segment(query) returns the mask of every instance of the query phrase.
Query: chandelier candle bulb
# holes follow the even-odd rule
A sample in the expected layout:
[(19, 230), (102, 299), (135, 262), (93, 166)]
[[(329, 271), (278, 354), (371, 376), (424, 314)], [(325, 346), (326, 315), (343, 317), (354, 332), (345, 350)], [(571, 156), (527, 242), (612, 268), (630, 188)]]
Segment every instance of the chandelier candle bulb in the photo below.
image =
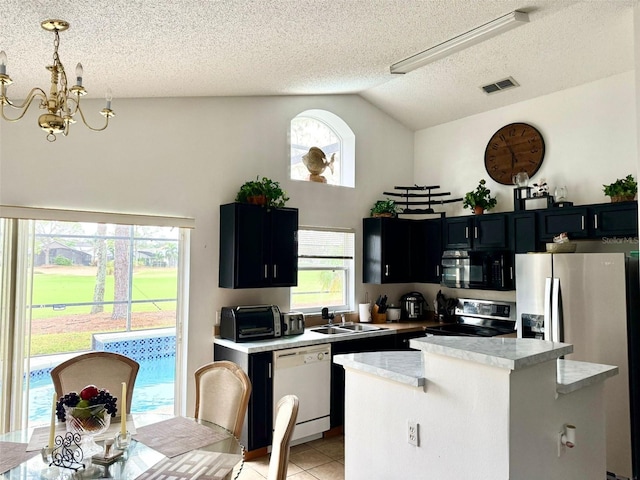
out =
[(76, 71), (75, 69), (76, 75), (76, 79), (77, 77), (76, 83), (78, 86), (82, 86), (83, 68), (82, 64), (80, 63), (79, 62), (76, 66)]
[(127, 413), (127, 408), (126, 393), (127, 389), (126, 382), (122, 382), (122, 391), (120, 404), (121, 410), (121, 433), (122, 437), (126, 437), (127, 433), (126, 419)]
[(0, 74), (5, 76), (6, 72), (6, 67), (7, 57), (5, 51), (0, 51)]
[(111, 109), (111, 103), (113, 96), (112, 91), (109, 87), (106, 92), (105, 95), (106, 105), (106, 109)]
[(53, 400), (51, 416), (48, 446), (50, 449), (54, 447), (54, 442), (55, 430), (56, 426), (55, 424), (56, 414), (56, 410), (57, 396), (55, 392), (53, 394)]

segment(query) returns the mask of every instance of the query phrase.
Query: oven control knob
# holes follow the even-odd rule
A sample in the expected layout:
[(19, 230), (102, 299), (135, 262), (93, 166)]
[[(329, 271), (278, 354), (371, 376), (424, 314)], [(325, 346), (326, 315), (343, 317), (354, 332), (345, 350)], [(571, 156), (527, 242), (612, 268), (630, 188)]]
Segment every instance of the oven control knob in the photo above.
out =
[(324, 353), (322, 352), (318, 353), (317, 356), (318, 360), (323, 360), (324, 356)]

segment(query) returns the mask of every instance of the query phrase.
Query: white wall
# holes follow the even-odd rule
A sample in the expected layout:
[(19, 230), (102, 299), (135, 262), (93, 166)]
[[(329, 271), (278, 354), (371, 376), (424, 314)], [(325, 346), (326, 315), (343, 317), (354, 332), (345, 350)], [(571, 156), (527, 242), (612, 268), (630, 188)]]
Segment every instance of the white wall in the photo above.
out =
[[(530, 184), (544, 178), (550, 186), (552, 194), (556, 185), (567, 185), (570, 199), (575, 205), (610, 202), (603, 192), (603, 186), (631, 173), (638, 179), (638, 168), (636, 114), (636, 92), (635, 75), (632, 71), (527, 101), (418, 131), (415, 135), (415, 184), (441, 185), (443, 191), (450, 191), (453, 198), (460, 198), (476, 187), (480, 179), (484, 178), (493, 195), (497, 195), (498, 205), (492, 212), (513, 212), (513, 187), (499, 184), (489, 177), (484, 166), (484, 152), (489, 139), (501, 126), (515, 122), (530, 123), (540, 131), (545, 141), (546, 152), (541, 168), (531, 179)], [(515, 301), (515, 293), (442, 288), (444, 295)], [(445, 211), (448, 216), (471, 215), (460, 202), (445, 205), (438, 211)], [(432, 300), (441, 286), (429, 284), (416, 284), (416, 288)]]
[[(218, 288), (219, 205), (233, 201), (241, 184), (260, 175), (279, 181), (292, 199), (287, 206), (298, 207), (301, 225), (334, 226), (356, 229), (356, 301), (364, 300), (364, 288), (361, 283), (361, 223), (374, 201), (393, 185), (413, 181), (413, 133), (358, 96), (338, 96), (150, 99), (114, 100), (113, 105), (117, 115), (108, 129), (100, 133), (91, 132), (79, 124), (74, 125), (69, 136), (50, 144), (36, 125), (35, 114), (15, 124), (1, 123), (0, 128), (0, 203), (10, 205), (193, 217), (196, 223), (191, 239), (188, 358), (189, 413), (193, 407), (192, 373), (197, 367), (212, 360), (212, 332), (216, 311), (225, 305), (263, 303), (276, 303), (285, 311), (289, 305), (289, 289), (226, 290)], [(345, 119), (356, 135), (356, 189), (288, 180), (289, 151), (288, 128), (290, 120), (302, 111), (315, 108), (328, 110)], [(407, 286), (382, 287), (366, 285), (370, 298), (382, 292), (401, 294)], [(101, 102), (88, 102), (88, 118), (98, 124), (103, 119), (95, 112), (102, 107)]]
[[(604, 203), (610, 200), (604, 195), (602, 185), (610, 183), (631, 173), (637, 178), (638, 171), (636, 142), (635, 79), (632, 71), (577, 87), (419, 131), (415, 134), (415, 182), (419, 184), (438, 184), (446, 191), (451, 191), (454, 197), (463, 197), (466, 192), (474, 189), (481, 178), (486, 179), (488, 186), (497, 197), (498, 203), (495, 212), (513, 211), (513, 187), (499, 184), (490, 179), (484, 167), (484, 152), (489, 139), (496, 130), (509, 123), (520, 122), (532, 124), (540, 131), (545, 141), (546, 152), (541, 168), (531, 179), (530, 184), (545, 178), (552, 190), (559, 185), (567, 185), (570, 199), (575, 204)], [(471, 213), (460, 202), (445, 206), (449, 215), (463, 215)]]

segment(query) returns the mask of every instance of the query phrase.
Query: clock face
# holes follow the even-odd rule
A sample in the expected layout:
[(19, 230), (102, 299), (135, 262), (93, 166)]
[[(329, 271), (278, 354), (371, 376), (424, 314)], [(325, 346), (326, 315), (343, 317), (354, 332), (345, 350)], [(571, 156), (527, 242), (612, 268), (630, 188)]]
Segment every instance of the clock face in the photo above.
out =
[(544, 157), (545, 149), (544, 141), (539, 131), (532, 126), (525, 123), (512, 123), (501, 128), (493, 135), (486, 146), (484, 160), (486, 169), (491, 178), (504, 185), (513, 185), (513, 176), (521, 172), (526, 172), (530, 178), (537, 172), (541, 165)]

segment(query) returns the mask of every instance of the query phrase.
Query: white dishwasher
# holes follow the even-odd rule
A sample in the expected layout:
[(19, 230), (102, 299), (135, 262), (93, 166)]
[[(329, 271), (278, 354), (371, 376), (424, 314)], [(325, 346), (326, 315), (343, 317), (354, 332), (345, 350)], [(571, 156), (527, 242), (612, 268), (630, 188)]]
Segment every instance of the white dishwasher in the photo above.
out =
[(318, 434), (330, 429), (331, 356), (331, 344), (324, 344), (305, 347), (274, 351), (273, 356), (274, 373), (273, 378), (273, 417), (275, 426), (275, 409), (278, 401), (285, 395), (294, 394), (299, 398), (299, 411), (292, 440), (303, 438)]

